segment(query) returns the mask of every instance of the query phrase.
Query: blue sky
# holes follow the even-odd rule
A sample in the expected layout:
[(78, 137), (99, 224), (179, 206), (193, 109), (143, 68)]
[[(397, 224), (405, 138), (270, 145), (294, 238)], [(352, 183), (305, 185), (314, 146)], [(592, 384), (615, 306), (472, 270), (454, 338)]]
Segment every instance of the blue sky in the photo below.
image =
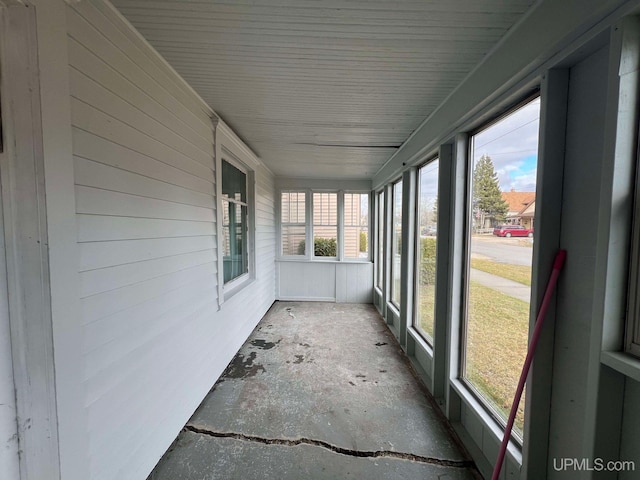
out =
[[(497, 173), (502, 191), (534, 192), (536, 181), (539, 120), (539, 99), (535, 99), (527, 105), (480, 132), (473, 137), (474, 154), (474, 162), (478, 161), (481, 156), (485, 154), (491, 156), (494, 167)], [(438, 163), (434, 162), (424, 167), (421, 171), (421, 193), (424, 200), (431, 204), (437, 196)]]
[(499, 179), (501, 191), (535, 191), (537, 164), (537, 156), (539, 121), (539, 109), (540, 103), (538, 98), (475, 135), (473, 139), (474, 161), (478, 160), (483, 155), (490, 155)]

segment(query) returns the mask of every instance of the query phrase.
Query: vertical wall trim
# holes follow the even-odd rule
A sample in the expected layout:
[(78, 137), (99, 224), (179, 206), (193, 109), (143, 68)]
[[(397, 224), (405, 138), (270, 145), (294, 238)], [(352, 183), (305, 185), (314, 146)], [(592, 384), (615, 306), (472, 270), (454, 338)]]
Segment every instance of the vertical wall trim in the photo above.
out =
[[(633, 213), (633, 198), (637, 187), (638, 105), (640, 73), (640, 16), (633, 16), (624, 19), (612, 28), (609, 64), (609, 86), (605, 129), (605, 143), (601, 174), (601, 198), (598, 215), (598, 235), (592, 316), (593, 330), (590, 347), (589, 392), (593, 392), (586, 404), (585, 419), (590, 422), (585, 427), (584, 444), (585, 455), (609, 459), (620, 459), (620, 453), (625, 391), (625, 376), (600, 364), (601, 351), (621, 351), (624, 344), (623, 336), (628, 305), (627, 297), (629, 277), (629, 265), (637, 265), (634, 261), (637, 255), (637, 237), (632, 235)], [(635, 249), (630, 261), (628, 253)]]
[(447, 382), (447, 371), (446, 367), (449, 348), (449, 337), (448, 326), (451, 315), (449, 298), (451, 298), (449, 279), (451, 275), (451, 240), (453, 220), (453, 178), (455, 170), (452, 144), (445, 144), (440, 147), (439, 154), (437, 241), (436, 266), (436, 297), (433, 354), (433, 369), (431, 373), (433, 380), (432, 392), (439, 405), (443, 408)]
[(400, 344), (406, 347), (407, 343), (407, 330), (412, 322), (413, 315), (414, 279), (415, 263), (414, 252), (415, 248), (416, 196), (416, 168), (413, 167), (404, 172), (402, 182), (402, 245), (401, 268), (400, 324), (398, 329), (398, 333), (400, 338)]
[[(627, 286), (627, 279), (638, 279), (638, 264), (632, 261), (640, 256), (640, 222), (635, 213), (640, 209), (636, 191), (640, 176), (637, 167), (639, 114), (638, 110), (640, 75), (640, 15), (625, 19), (612, 30), (612, 48), (610, 74), (611, 79), (618, 77), (616, 82), (611, 81), (608, 117), (608, 126), (613, 130), (607, 140), (604, 158), (607, 166), (603, 171), (603, 191), (606, 201), (601, 203), (601, 213), (604, 223), (599, 232), (604, 244), (616, 246), (607, 251), (606, 265), (598, 266), (598, 271), (602, 276), (595, 277), (601, 282), (602, 292), (606, 287), (609, 292), (603, 306), (609, 316), (603, 326), (602, 351), (619, 351), (628, 347), (629, 339), (623, 337), (625, 329), (630, 335), (633, 331), (633, 321), (624, 326), (627, 315), (632, 316), (638, 311), (634, 304), (639, 301), (629, 292), (629, 304), (627, 308), (627, 292), (633, 285)], [(612, 268), (615, 273), (607, 275), (606, 271)], [(630, 198), (636, 198), (634, 206)], [(615, 227), (615, 231), (608, 230)]]
[(392, 234), (392, 200), (393, 184), (389, 183), (384, 188), (384, 210), (383, 215), (384, 227), (383, 238), (384, 236), (383, 263), (383, 316), (389, 325), (393, 323), (393, 317), (389, 312), (388, 305), (390, 301), (390, 292), (391, 272), (390, 263), (392, 260), (391, 252)]
[[(16, 393), (13, 369), (13, 359), (11, 345), (11, 330), (9, 310), (9, 297), (7, 277), (7, 261), (1, 190), (0, 191), (0, 358), (0, 403), (5, 407), (0, 410), (0, 437), (2, 441), (0, 445), (0, 477), (11, 479), (20, 479), (19, 452), (19, 444), (16, 403)], [(4, 176), (3, 166), (10, 162), (9, 153), (4, 147), (0, 155), (0, 177)], [(5, 55), (0, 47), (0, 71), (3, 77), (7, 66), (4, 61)], [(0, 23), (2, 27), (2, 32), (6, 32), (5, 19), (6, 10), (0, 7)], [(0, 104), (8, 103), (5, 89), (3, 87), (0, 96)], [(4, 124), (8, 123), (9, 119), (6, 113), (2, 120)], [(5, 44), (5, 38), (0, 38), (0, 46)], [(0, 131), (1, 137), (0, 141), (5, 142), (4, 134)], [(7, 109), (7, 105), (3, 105), (4, 114)]]
[[(535, 246), (533, 254), (530, 317), (530, 332), (532, 332), (536, 316), (560, 241), (561, 212), (563, 185), (569, 75), (569, 71), (565, 69), (555, 69), (547, 72), (543, 79), (541, 87), (541, 99), (535, 223), (536, 229)], [(546, 316), (545, 325), (537, 347), (535, 362), (532, 367), (527, 386), (526, 401), (527, 405), (536, 405), (536, 409), (527, 408), (525, 412), (525, 427), (523, 449), (523, 479), (546, 478), (547, 473), (551, 391), (551, 382), (553, 363), (555, 310), (553, 302)]]
[(17, 421), (20, 453), (20, 473), (22, 479), (60, 478), (60, 470), (54, 364), (53, 334), (45, 194), (45, 178), (43, 152), (43, 135), (35, 9), (31, 7), (14, 6), (4, 9), (2, 17), (3, 97), (3, 121), (6, 138), (7, 155), (3, 155), (0, 171), (5, 232), (11, 338), (17, 409)]
[(215, 183), (216, 183), (214, 191), (216, 208), (216, 228), (217, 250), (217, 257), (218, 261), (217, 276), (218, 310), (220, 310), (224, 301), (224, 265), (223, 252), (221, 247), (221, 243), (223, 238), (223, 216), (221, 188), (222, 178), (222, 171), (221, 167), (222, 155), (222, 146), (220, 141), (219, 120), (216, 116), (211, 118), (212, 123), (214, 148)]
[[(446, 371), (449, 382), (459, 377), (461, 340), (461, 331), (463, 307), (462, 289), (463, 281), (463, 265), (465, 257), (467, 220), (466, 215), (466, 201), (468, 186), (468, 161), (469, 137), (465, 132), (456, 136), (453, 155), (452, 170), (450, 178), (451, 183), (449, 187), (449, 208), (451, 221), (448, 228), (449, 245), (448, 256), (445, 261), (449, 263), (448, 289), (449, 293), (447, 309), (449, 313), (447, 334), (450, 348), (447, 357)], [(460, 404), (459, 397), (452, 391), (453, 387), (449, 384), (446, 390), (446, 414), (450, 421), (455, 422), (460, 421)]]
[[(344, 190), (339, 190), (337, 193), (337, 243), (339, 247), (337, 252), (337, 261), (344, 261), (344, 230)], [(336, 298), (338, 298), (338, 293), (336, 290)]]
[(307, 260), (311, 260), (313, 257), (315, 252), (314, 237), (313, 213), (314, 209), (313, 202), (313, 192), (309, 189), (304, 189), (306, 202), (305, 200), (305, 223), (307, 227), (305, 228), (306, 247), (305, 256)]
[[(72, 153), (71, 117), (67, 25), (67, 4), (59, 0), (31, 0), (30, 4), (35, 5), (37, 26), (38, 68), (40, 76), (40, 92), (45, 183), (51, 307), (55, 363), (55, 375), (59, 445), (59, 475), (66, 480), (83, 480), (89, 477), (90, 456), (87, 439), (88, 425), (88, 416), (85, 404), (86, 383), (79, 381), (84, 376), (82, 351), (83, 331), (80, 310), (79, 289), (79, 264), (77, 243), (76, 206), (74, 183), (74, 163)], [(34, 475), (34, 478), (58, 478), (56, 470)]]

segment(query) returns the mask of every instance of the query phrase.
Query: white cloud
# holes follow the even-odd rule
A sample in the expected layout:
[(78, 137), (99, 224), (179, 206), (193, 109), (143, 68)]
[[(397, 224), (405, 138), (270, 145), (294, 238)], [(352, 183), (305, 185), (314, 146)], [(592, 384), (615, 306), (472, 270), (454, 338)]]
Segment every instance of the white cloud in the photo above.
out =
[(477, 162), (482, 155), (490, 155), (498, 176), (502, 189), (506, 191), (512, 188), (518, 191), (532, 191), (535, 187), (535, 170), (529, 170), (532, 166), (526, 159), (536, 155), (538, 146), (539, 116), (540, 99), (537, 99), (475, 135), (473, 141), (474, 162)]

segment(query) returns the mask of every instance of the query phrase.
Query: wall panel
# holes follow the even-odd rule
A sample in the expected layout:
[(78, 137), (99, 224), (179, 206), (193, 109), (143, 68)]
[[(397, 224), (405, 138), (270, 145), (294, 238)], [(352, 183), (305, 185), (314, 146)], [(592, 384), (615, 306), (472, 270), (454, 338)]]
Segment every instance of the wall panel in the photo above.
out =
[(88, 425), (84, 442), (88, 445), (90, 479), (136, 479), (145, 478), (275, 299), (275, 272), (274, 181), (271, 173), (252, 158), (246, 164), (255, 171), (256, 277), (252, 283), (219, 306), (214, 131), (210, 110), (133, 30), (110, 5), (99, 1), (78, 3), (67, 7), (69, 67), (72, 119), (80, 308), (82, 378), (66, 378), (63, 370), (57, 371), (59, 382), (81, 382)]

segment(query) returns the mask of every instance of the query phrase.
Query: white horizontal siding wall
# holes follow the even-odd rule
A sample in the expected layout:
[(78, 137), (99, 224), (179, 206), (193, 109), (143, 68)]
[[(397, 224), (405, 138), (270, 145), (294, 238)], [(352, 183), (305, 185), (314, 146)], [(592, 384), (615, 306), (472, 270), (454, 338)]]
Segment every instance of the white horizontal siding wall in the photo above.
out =
[[(81, 307), (83, 376), (84, 403), (88, 420), (88, 442), (90, 479), (144, 479), (274, 300), (274, 259), (275, 247), (273, 175), (261, 166), (256, 167), (256, 281), (218, 308), (216, 218), (213, 125), (206, 106), (108, 4), (99, 1), (77, 3), (67, 8), (69, 62)], [(59, 381), (66, 372), (57, 372)]]

